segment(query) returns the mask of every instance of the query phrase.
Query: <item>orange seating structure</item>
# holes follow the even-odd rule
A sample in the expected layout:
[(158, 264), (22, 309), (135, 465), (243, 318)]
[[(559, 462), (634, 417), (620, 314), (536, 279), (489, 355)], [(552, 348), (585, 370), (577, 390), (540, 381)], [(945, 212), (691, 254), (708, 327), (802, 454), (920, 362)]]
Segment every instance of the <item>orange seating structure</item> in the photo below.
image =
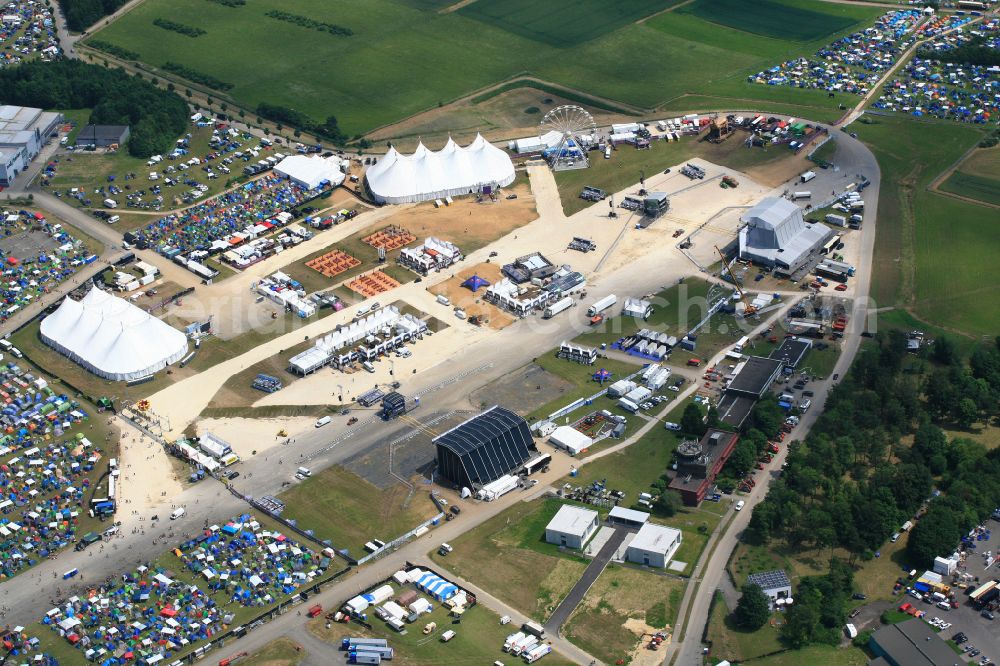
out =
[(306, 262), (307, 266), (330, 278), (360, 265), (361, 261), (354, 257), (340, 250), (334, 250), (330, 252), (315, 258)]
[(391, 251), (404, 246), (415, 241), (417, 237), (404, 228), (393, 225), (372, 234), (362, 239), (363, 242), (375, 248), (383, 248), (387, 251)]
[(348, 288), (360, 294), (366, 298), (374, 296), (391, 290), (401, 285), (399, 282), (381, 271), (374, 271), (374, 272), (359, 276), (347, 284)]

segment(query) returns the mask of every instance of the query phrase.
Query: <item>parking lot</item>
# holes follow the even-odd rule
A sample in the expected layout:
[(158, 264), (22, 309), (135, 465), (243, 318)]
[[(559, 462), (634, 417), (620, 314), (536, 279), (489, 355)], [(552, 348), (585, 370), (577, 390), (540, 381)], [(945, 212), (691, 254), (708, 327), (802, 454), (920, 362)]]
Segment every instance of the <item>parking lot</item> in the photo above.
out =
[[(984, 617), (971, 605), (965, 593), (970, 592), (978, 586), (974, 583), (970, 588), (958, 592), (957, 599), (960, 603), (959, 608), (947, 611), (934, 608), (934, 612), (929, 612), (930, 617), (937, 616), (953, 625), (943, 633), (948, 639), (960, 631), (969, 638), (961, 647), (973, 646), (983, 653), (973, 658), (973, 663), (978, 663), (984, 655), (995, 661), (1000, 658), (1000, 636), (997, 632), (997, 623)], [(987, 551), (996, 556), (998, 539), (991, 539), (975, 542), (976, 549), (968, 551), (966, 559), (966, 571), (977, 579), (980, 584), (996, 578), (1000, 578), (1000, 571), (995, 564), (987, 569), (984, 555)], [(995, 520), (989, 520), (986, 527), (991, 530), (999, 525)]]

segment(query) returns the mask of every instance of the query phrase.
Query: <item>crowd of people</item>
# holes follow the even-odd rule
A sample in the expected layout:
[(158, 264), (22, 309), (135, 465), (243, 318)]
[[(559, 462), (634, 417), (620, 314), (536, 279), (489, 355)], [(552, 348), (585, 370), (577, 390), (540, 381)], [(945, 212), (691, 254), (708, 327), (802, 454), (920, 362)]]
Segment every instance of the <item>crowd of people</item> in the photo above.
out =
[(0, 581), (12, 577), (75, 541), (79, 536), (77, 526), (82, 513), (87, 513), (91, 474), (102, 458), (101, 442), (93, 442), (81, 432), (72, 432), (88, 419), (88, 415), (78, 403), (52, 390), (45, 380), (24, 372), (11, 362), (0, 368), (0, 399), (4, 404), (0, 414), (4, 430), (0, 439)]
[(35, 0), (15, 0), (0, 7), (0, 67), (13, 66), (32, 58), (51, 59), (61, 55), (61, 50), (58, 44), (53, 13), (54, 6)]
[[(0, 322), (6, 321), (11, 315), (50, 291), (57, 284), (71, 277), (84, 266), (97, 260), (97, 256), (90, 253), (84, 244), (69, 233), (62, 225), (50, 223), (41, 213), (25, 210), (0, 210), (0, 261), (3, 277), (0, 283)], [(29, 254), (24, 251), (26, 247), (43, 248)]]

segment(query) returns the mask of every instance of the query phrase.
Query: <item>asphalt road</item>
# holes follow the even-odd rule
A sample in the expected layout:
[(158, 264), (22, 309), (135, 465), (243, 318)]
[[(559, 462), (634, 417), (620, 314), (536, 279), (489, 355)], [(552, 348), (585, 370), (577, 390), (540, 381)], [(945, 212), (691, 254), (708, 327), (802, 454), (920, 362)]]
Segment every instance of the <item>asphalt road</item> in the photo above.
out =
[(593, 584), (604, 570), (609, 562), (628, 534), (628, 530), (619, 527), (598, 552), (584, 571), (581, 577), (567, 595), (553, 612), (544, 626), (548, 633), (561, 635), (561, 628), (582, 600)]
[[(710, 554), (708, 562), (698, 561), (692, 577), (692, 584), (686, 588), (674, 634), (684, 636), (679, 642), (671, 642), (664, 655), (664, 664), (673, 663), (682, 666), (700, 666), (702, 659), (701, 633), (708, 620), (708, 610), (714, 592), (719, 586), (728, 561), (751, 517), (753, 507), (762, 500), (787, 454), (787, 447), (783, 447), (767, 469), (763, 482), (759, 482), (745, 498), (746, 507), (736, 514), (715, 545), (710, 544), (703, 553)], [(837, 140), (837, 150), (833, 161), (846, 173), (862, 173), (872, 181), (863, 193), (867, 220), (862, 228), (861, 257), (856, 267), (855, 294), (869, 295), (875, 235), (875, 215), (878, 205), (880, 182), (880, 171), (874, 156), (863, 143), (846, 133), (830, 130)], [(811, 383), (810, 387), (815, 393), (814, 408), (802, 415), (799, 425), (793, 430), (789, 439), (804, 439), (820, 414), (826, 395), (835, 382), (831, 377), (846, 374), (859, 349), (862, 331), (875, 331), (874, 313), (877, 307), (867, 296), (855, 297), (848, 329), (842, 343), (842, 352), (830, 377), (824, 381)]]

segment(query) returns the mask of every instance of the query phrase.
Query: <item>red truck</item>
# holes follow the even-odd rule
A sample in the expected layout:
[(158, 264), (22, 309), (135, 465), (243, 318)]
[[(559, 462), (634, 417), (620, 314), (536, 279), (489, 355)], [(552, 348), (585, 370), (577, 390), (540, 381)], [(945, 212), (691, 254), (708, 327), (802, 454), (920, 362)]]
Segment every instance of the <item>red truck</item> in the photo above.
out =
[(307, 613), (308, 617), (313, 618), (319, 616), (322, 612), (322, 607), (319, 603), (309, 608)]

